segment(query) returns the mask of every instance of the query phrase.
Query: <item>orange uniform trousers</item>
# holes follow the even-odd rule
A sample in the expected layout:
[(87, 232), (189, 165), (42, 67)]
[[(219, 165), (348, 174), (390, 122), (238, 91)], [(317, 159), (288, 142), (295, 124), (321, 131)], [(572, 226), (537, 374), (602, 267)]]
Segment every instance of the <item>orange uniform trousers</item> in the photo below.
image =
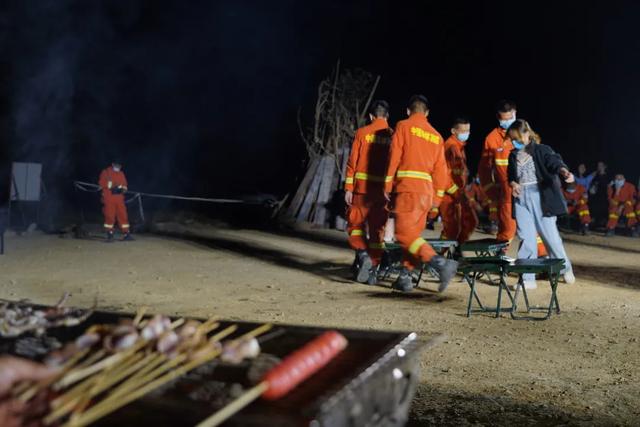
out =
[(446, 194), (443, 198), (440, 207), (440, 212), (442, 217), (443, 229), (441, 238), (448, 240), (455, 240), (460, 244), (467, 242), (478, 224), (478, 218), (475, 211), (468, 202), (466, 198), (460, 198)]
[(500, 192), (497, 186), (494, 183), (489, 189), (485, 191), (487, 198), (484, 203), (488, 206), (488, 217), (491, 222), (499, 222), (498, 207), (498, 203), (500, 196)]
[(635, 211), (633, 202), (629, 201), (623, 202), (617, 202), (614, 200), (610, 200), (609, 211), (609, 217), (607, 225), (607, 229), (613, 229), (617, 226), (619, 219), (620, 215), (624, 215), (627, 220), (627, 227), (631, 228), (635, 226), (637, 222), (637, 216)]
[(103, 198), (103, 204), (104, 226), (107, 231), (112, 232), (117, 221), (121, 231), (125, 233), (129, 232), (130, 226), (128, 220), (128, 216), (124, 200), (124, 195), (110, 195)]
[(568, 205), (568, 213), (571, 215), (575, 214), (578, 215), (581, 224), (587, 224), (587, 225), (591, 223), (591, 219), (590, 212), (588, 207), (587, 202), (581, 199), (574, 205)]
[(374, 266), (379, 264), (384, 250), (384, 232), (389, 213), (386, 207), (386, 202), (382, 194), (374, 196), (367, 194), (354, 193), (352, 203), (347, 212), (347, 222), (348, 242), (351, 248), (355, 250), (366, 250), (372, 260)]
[(396, 239), (403, 249), (404, 257), (403, 263), (405, 267), (411, 270), (420, 265), (421, 262), (429, 262), (436, 253), (430, 245), (421, 236), (425, 228), (427, 218), (432, 205), (433, 198), (431, 194), (403, 192), (395, 194), (393, 211), (395, 216), (395, 221)]

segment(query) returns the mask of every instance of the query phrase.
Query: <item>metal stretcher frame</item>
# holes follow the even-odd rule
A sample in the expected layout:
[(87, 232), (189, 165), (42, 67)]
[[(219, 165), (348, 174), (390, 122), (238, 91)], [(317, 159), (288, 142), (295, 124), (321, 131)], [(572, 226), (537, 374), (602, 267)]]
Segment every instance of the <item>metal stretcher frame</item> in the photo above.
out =
[[(489, 257), (485, 256), (477, 257), (463, 258), (462, 262), (458, 269), (463, 275), (465, 280), (470, 288), (469, 299), (468, 297), (466, 316), (470, 317), (472, 313), (495, 313), (495, 318), (499, 317), (501, 313), (506, 312), (513, 314), (515, 308), (514, 297), (511, 293), (506, 284), (504, 268), (510, 261), (504, 257), (496, 256)], [(499, 277), (498, 284), (497, 302), (495, 307), (489, 307), (484, 305), (476, 291), (476, 284), (478, 279), (484, 275), (488, 275), (490, 273), (494, 273)], [(502, 307), (502, 292), (505, 291), (511, 303), (510, 307)], [(479, 308), (473, 308), (473, 303), (474, 299), (477, 303)]]
[[(476, 257), (497, 257), (505, 252), (509, 244), (507, 241), (502, 241), (491, 238), (487, 238), (483, 239), (478, 239), (465, 242), (460, 247), (461, 253), (468, 252), (473, 252)], [(484, 273), (480, 273), (475, 279), (480, 279), (485, 275), (492, 285), (496, 285), (496, 283), (488, 271)]]
[[(523, 259), (511, 261), (503, 257), (478, 257), (474, 258), (465, 258), (459, 269), (470, 287), (470, 292), (467, 307), (467, 318), (474, 312), (482, 312), (495, 313), (497, 319), (503, 311), (510, 313), (511, 318), (515, 320), (546, 320), (551, 317), (554, 310), (559, 314), (560, 308), (557, 293), (557, 288), (560, 274), (564, 267), (564, 259)], [(551, 295), (548, 306), (534, 306), (530, 304), (526, 289), (522, 286), (523, 282), (522, 277), (526, 272), (535, 274), (546, 273), (551, 287)], [(488, 273), (494, 273), (499, 275), (499, 288), (497, 298), (497, 303), (495, 307), (487, 307), (483, 305), (476, 291), (475, 285), (479, 275)], [(511, 273), (518, 274), (518, 285), (513, 296), (506, 284), (506, 278)], [(527, 316), (517, 316), (517, 303), (520, 290), (522, 290)], [(511, 301), (511, 307), (501, 307), (503, 289)], [(545, 316), (532, 316), (531, 312), (544, 312)], [(473, 309), (472, 306), (474, 298), (480, 308)]]
[[(526, 273), (531, 273), (535, 274), (546, 273), (551, 287), (551, 296), (548, 306), (534, 306), (530, 305), (526, 289), (522, 286), (517, 286), (513, 300), (513, 310), (511, 313), (512, 318), (519, 320), (546, 320), (551, 317), (554, 307), (556, 314), (560, 314), (560, 308), (557, 295), (557, 290), (560, 273), (566, 267), (563, 259), (546, 258), (548, 259), (518, 259), (504, 267), (504, 276), (513, 273), (520, 275), (518, 283), (523, 284), (522, 275)], [(546, 312), (545, 316), (534, 316), (530, 315), (524, 316), (516, 316), (517, 308), (517, 302), (520, 289), (522, 289), (523, 296), (528, 315), (532, 312)]]
[[(459, 244), (454, 240), (434, 239), (425, 239), (432, 247), (437, 252), (449, 258), (453, 258), (454, 250)], [(424, 263), (423, 263), (418, 274), (414, 287), (418, 287), (418, 286), (426, 269), (433, 277), (438, 278), (437, 272)], [(402, 268), (394, 264), (389, 264), (383, 269), (382, 280), (386, 280), (391, 274), (396, 273)], [(387, 256), (393, 252), (401, 252), (402, 250), (401, 246), (396, 243), (388, 243), (384, 245)]]

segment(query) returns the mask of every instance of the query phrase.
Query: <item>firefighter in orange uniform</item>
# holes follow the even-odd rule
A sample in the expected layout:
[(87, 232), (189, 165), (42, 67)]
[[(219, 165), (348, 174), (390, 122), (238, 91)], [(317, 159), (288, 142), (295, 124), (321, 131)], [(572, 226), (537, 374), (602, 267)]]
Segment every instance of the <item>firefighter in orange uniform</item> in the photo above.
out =
[(608, 189), (609, 207), (609, 219), (607, 225), (606, 236), (613, 236), (620, 216), (624, 215), (627, 221), (626, 225), (631, 231), (631, 235), (635, 237), (639, 235), (638, 230), (636, 227), (637, 219), (634, 207), (636, 195), (636, 189), (634, 185), (626, 181), (624, 175), (617, 174)]
[(104, 169), (99, 176), (99, 183), (102, 193), (102, 197), (104, 220), (104, 226), (107, 236), (107, 241), (113, 241), (115, 223), (117, 222), (123, 235), (123, 240), (133, 240), (130, 233), (130, 227), (124, 199), (124, 194), (127, 190), (127, 181), (122, 169), (121, 161), (114, 161), (111, 166)]
[(371, 123), (357, 130), (347, 165), (345, 183), (345, 201), (348, 207), (347, 217), (348, 223), (347, 229), (349, 246), (356, 251), (353, 267), (354, 279), (361, 283), (375, 284), (377, 280), (377, 267), (380, 262), (384, 248), (384, 232), (388, 214), (383, 193), (384, 181), (392, 132), (388, 125), (389, 105), (384, 101), (376, 101), (371, 104), (370, 115)]
[(589, 231), (589, 226), (591, 222), (591, 218), (588, 203), (588, 194), (584, 186), (576, 183), (567, 184), (567, 186), (563, 190), (564, 195), (567, 202), (567, 206), (569, 215), (577, 215), (580, 221), (580, 230), (582, 235), (588, 235)]
[(478, 223), (477, 215), (465, 195), (465, 190), (469, 173), (466, 160), (465, 146), (470, 134), (470, 124), (468, 120), (463, 118), (459, 118), (454, 121), (450, 136), (445, 143), (445, 157), (451, 177), (451, 185), (447, 189), (440, 205), (443, 225), (441, 239), (456, 240), (460, 245), (468, 240)]
[[(421, 95), (415, 95), (410, 99), (407, 111), (408, 118), (399, 122), (393, 135), (385, 181), (385, 198), (393, 203), (395, 218), (396, 237), (404, 252), (404, 267), (393, 285), (394, 289), (408, 293), (414, 288), (410, 272), (421, 263), (427, 263), (439, 273), (440, 284), (437, 291), (443, 292), (457, 272), (457, 262), (437, 255), (431, 246), (421, 236), (424, 229), (429, 211), (433, 206), (435, 193), (444, 193), (448, 178), (443, 139), (427, 120), (429, 109), (428, 99)], [(393, 200), (390, 194), (393, 190)]]
[(515, 235), (516, 229), (515, 221), (512, 217), (511, 190), (508, 183), (507, 175), (508, 157), (513, 145), (506, 135), (506, 130), (516, 119), (516, 107), (514, 102), (503, 100), (498, 103), (497, 109), (498, 127), (491, 131), (485, 140), (478, 171), (482, 187), (490, 200), (491, 205), (490, 209), (497, 209), (498, 217), (498, 225), (497, 240), (506, 241), (511, 241)]

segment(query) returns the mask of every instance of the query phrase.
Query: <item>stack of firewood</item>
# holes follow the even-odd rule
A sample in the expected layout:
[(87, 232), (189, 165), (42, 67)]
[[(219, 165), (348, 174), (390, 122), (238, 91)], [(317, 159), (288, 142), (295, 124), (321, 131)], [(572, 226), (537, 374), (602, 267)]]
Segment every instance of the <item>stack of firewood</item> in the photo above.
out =
[(344, 228), (343, 212), (330, 208), (336, 192), (343, 187), (346, 167), (351, 145), (356, 129), (364, 125), (366, 121), (366, 113), (376, 90), (380, 77), (361, 70), (341, 70), (339, 61), (332, 74), (319, 84), (312, 125), (304, 127), (299, 113), (298, 118), (301, 137), (306, 146), (308, 154), (307, 170), (298, 188), (285, 213), (285, 218), (297, 222), (308, 222), (321, 227), (333, 226), (340, 229)]

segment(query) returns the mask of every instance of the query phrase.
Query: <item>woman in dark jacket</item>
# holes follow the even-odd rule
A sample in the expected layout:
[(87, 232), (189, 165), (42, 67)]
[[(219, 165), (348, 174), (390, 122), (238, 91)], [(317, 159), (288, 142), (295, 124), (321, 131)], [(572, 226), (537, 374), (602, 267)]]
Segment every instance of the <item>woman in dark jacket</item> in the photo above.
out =
[[(568, 182), (573, 182), (574, 178), (559, 154), (555, 153), (549, 146), (540, 144), (540, 138), (525, 120), (518, 119), (507, 129), (514, 148), (510, 154), (508, 168), (508, 178), (512, 188), (513, 200), (513, 212), (517, 225), (517, 233), (521, 243), (518, 253), (518, 259), (537, 258), (537, 234), (541, 237), (551, 258), (563, 258), (565, 262), (564, 278), (566, 283), (574, 283), (575, 279), (570, 261), (566, 254), (556, 223), (556, 216), (567, 214), (567, 207), (561, 188), (560, 175)], [(524, 274), (523, 279), (525, 287), (530, 290), (536, 287), (535, 274)]]

